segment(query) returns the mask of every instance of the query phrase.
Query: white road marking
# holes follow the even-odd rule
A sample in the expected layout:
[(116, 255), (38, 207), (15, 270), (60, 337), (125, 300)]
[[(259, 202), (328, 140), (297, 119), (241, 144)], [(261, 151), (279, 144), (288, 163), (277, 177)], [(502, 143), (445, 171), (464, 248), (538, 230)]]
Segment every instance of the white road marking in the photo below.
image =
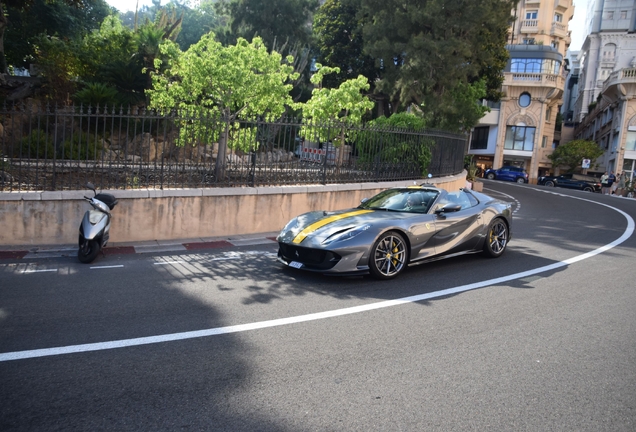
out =
[(181, 264), (186, 262), (184, 261), (169, 261), (165, 262), (155, 262), (154, 265), (162, 265), (177, 264)]
[(502, 195), (511, 199), (515, 202), (516, 206), (515, 211), (514, 209), (513, 214), (517, 213), (520, 209), (521, 208), (521, 204), (516, 198), (512, 196), (499, 191), (495, 191), (492, 189), (486, 188), (484, 189), (489, 190), (494, 192), (500, 195)]
[(0, 354), (0, 362), (33, 358), (104, 350), (183, 340), (204, 337), (235, 333), (337, 317), (427, 300), (464, 292), (502, 283), (554, 270), (595, 256), (613, 248), (624, 242), (633, 235), (635, 224), (633, 219), (623, 211), (609, 205), (578, 197), (570, 197), (606, 207), (616, 211), (624, 216), (627, 221), (627, 227), (622, 235), (615, 241), (591, 251), (563, 261), (506, 276), (454, 287), (439, 291), (352, 307), (298, 316), (251, 323), (194, 331), (104, 342), (4, 353)]
[(39, 270), (26, 270), (22, 271), (23, 274), (30, 273), (47, 272), (56, 272), (59, 270), (57, 269), (41, 269)]
[(93, 266), (89, 268), (92, 269), (100, 269), (117, 268), (121, 268), (125, 266), (123, 265), (112, 265), (110, 266)]

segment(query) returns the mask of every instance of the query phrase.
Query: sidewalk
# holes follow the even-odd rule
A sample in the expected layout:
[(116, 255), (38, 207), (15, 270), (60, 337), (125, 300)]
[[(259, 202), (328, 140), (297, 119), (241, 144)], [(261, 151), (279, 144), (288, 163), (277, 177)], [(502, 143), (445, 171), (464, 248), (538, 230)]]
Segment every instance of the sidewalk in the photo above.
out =
[[(275, 238), (279, 232), (264, 233), (232, 236), (228, 237), (201, 238), (170, 240), (147, 241), (141, 242), (117, 242), (109, 243), (104, 250), (105, 255), (148, 253), (177, 252), (243, 246), (248, 246), (268, 244), (276, 245)], [(6, 246), (0, 245), (0, 259), (56, 258), (55, 257), (77, 256), (78, 245), (65, 245), (54, 245), (36, 246), (32, 245), (14, 246)]]

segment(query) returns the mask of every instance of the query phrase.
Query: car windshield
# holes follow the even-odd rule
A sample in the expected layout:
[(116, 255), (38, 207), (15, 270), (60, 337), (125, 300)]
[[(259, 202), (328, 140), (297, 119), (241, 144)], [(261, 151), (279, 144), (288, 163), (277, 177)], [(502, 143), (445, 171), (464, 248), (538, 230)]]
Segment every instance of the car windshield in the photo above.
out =
[(390, 189), (382, 192), (362, 203), (358, 208), (373, 210), (377, 210), (396, 211), (414, 213), (427, 213), (439, 194), (438, 191), (418, 188), (404, 188), (402, 189)]

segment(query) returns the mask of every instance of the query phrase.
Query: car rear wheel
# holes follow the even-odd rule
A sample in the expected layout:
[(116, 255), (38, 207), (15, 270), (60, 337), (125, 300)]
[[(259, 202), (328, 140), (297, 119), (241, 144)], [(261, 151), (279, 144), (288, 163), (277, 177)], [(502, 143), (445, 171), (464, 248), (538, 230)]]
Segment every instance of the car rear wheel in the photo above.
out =
[(524, 183), (526, 182), (524, 178), (520, 177), (518, 178), (517, 178), (516, 182), (522, 184), (520, 183)]
[(393, 278), (403, 271), (407, 264), (408, 256), (406, 243), (402, 235), (392, 231), (388, 231), (380, 236), (380, 237), (373, 245), (369, 259), (369, 267), (371, 275), (375, 278), (384, 280)]
[(547, 181), (545, 184), (545, 186), (552, 187), (556, 186), (555, 185), (554, 182), (550, 181)]
[(491, 173), (490, 172), (487, 176), (488, 179), (493, 180), (495, 179), (495, 174)]
[(507, 246), (509, 235), (508, 227), (501, 217), (492, 221), (489, 226), (486, 239), (484, 246), (484, 251), (487, 256), (495, 258), (501, 256), (505, 250)]

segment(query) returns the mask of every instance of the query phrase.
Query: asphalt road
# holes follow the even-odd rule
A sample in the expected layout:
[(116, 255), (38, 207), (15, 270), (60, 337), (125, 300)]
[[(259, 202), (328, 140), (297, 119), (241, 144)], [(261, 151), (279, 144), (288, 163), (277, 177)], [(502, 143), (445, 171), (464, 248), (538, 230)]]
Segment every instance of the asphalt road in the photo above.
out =
[(267, 245), (170, 254), (106, 255), (90, 267), (70, 258), (0, 260), (0, 431), (198, 430), (269, 431), (636, 431), (636, 239), (633, 235), (636, 201), (575, 191), (487, 181), (485, 192), (515, 202), (513, 238), (506, 253), (498, 260), (472, 255), (411, 267), (395, 281), (381, 282), (365, 277), (335, 278), (281, 268), (275, 262), (275, 246)]

